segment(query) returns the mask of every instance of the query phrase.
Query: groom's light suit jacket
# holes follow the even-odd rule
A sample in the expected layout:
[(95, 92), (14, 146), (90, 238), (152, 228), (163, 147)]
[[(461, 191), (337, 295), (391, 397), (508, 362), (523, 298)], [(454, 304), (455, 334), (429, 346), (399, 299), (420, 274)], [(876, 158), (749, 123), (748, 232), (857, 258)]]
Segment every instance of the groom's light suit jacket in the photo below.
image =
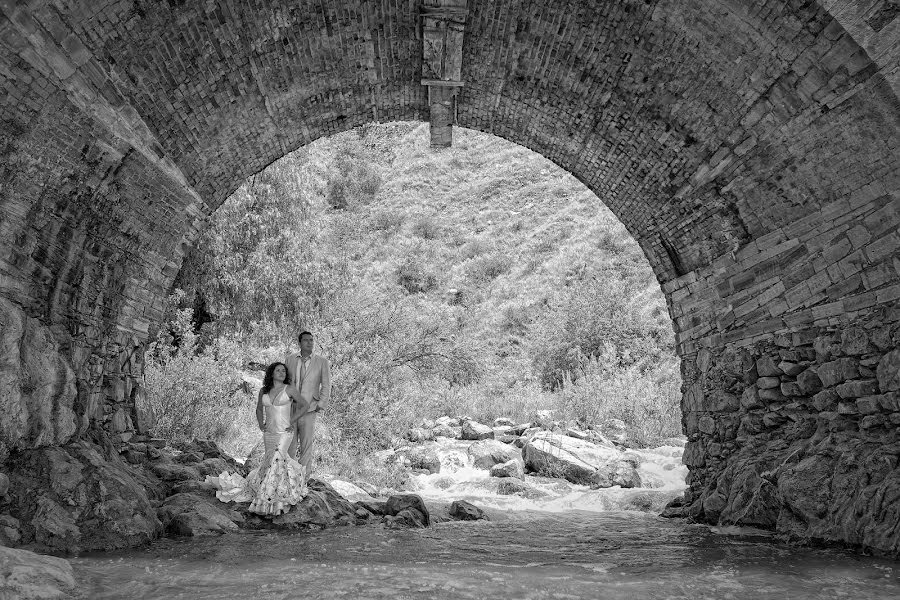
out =
[(301, 365), (299, 352), (288, 354), (285, 362), (292, 384), (298, 387), (302, 399), (308, 403), (314, 401), (318, 402), (317, 410), (324, 408), (330, 400), (331, 390), (330, 367), (328, 360), (314, 353), (311, 357), (301, 381), (299, 375)]

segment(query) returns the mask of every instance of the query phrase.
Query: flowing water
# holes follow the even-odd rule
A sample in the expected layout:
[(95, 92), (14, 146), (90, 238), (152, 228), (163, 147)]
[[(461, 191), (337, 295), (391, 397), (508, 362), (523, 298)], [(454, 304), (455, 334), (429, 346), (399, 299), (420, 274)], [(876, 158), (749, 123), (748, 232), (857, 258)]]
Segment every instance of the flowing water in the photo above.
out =
[(646, 488), (593, 490), (555, 480), (528, 478), (531, 498), (497, 494), (498, 480), (468, 465), (465, 442), (443, 440), (435, 445), (442, 460), (441, 474), (416, 476), (414, 486), (439, 516), (452, 499), (466, 499), (486, 509), (491, 521), (437, 523), (425, 530), (394, 530), (378, 525), (336, 528), (313, 532), (245, 532), (204, 539), (160, 540), (146, 549), (86, 555), (71, 559), (85, 598), (98, 599), (365, 598), (400, 600), (408, 598), (470, 599), (503, 598), (591, 599), (596, 598), (779, 598), (900, 598), (900, 563), (840, 551), (789, 547), (764, 532), (737, 528), (715, 528), (662, 519), (651, 512), (681, 491), (686, 471), (680, 463), (681, 447), (669, 446), (641, 452), (643, 463), (639, 472)]

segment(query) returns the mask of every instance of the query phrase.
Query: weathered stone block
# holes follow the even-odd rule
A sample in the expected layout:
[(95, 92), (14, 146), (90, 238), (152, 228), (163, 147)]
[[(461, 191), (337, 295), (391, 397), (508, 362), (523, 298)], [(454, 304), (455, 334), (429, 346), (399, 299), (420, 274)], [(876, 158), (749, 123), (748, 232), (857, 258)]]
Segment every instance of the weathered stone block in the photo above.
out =
[(682, 456), (682, 461), (685, 466), (699, 468), (705, 466), (705, 456), (700, 442), (688, 442), (685, 446), (684, 452)]
[(801, 396), (804, 395), (801, 390), (797, 382), (783, 382), (780, 386), (781, 393), (786, 396), (791, 397)]
[(740, 407), (740, 401), (735, 395), (721, 391), (717, 391), (706, 396), (706, 409), (711, 412), (732, 412), (737, 411)]
[(818, 411), (832, 411), (836, 409), (838, 402), (840, 398), (836, 392), (832, 389), (826, 389), (816, 394), (813, 398), (813, 404)]
[(872, 379), (868, 380), (859, 380), (849, 381), (839, 385), (835, 388), (839, 396), (844, 399), (853, 398), (858, 398), (878, 394), (879, 388), (877, 380)]
[(886, 412), (893, 412), (900, 411), (900, 392), (890, 392), (879, 396), (878, 396), (882, 409)]
[(751, 384), (758, 378), (758, 373), (756, 367), (756, 362), (748, 351), (744, 350), (741, 354), (741, 363), (744, 383)]
[(766, 355), (759, 358), (756, 362), (756, 367), (759, 377), (777, 377), (783, 374), (783, 373), (776, 365), (773, 359), (770, 356)]
[(767, 403), (779, 402), (783, 402), (785, 400), (785, 396), (781, 392), (780, 388), (769, 388), (767, 389), (763, 389), (759, 391), (759, 398)]
[(797, 383), (800, 389), (801, 395), (810, 395), (816, 393), (822, 389), (823, 385), (821, 380), (816, 372), (812, 369), (807, 369), (800, 374), (797, 379)]
[(762, 413), (755, 411), (742, 415), (738, 431), (738, 436), (746, 436), (760, 433), (765, 430), (765, 426)]
[(771, 412), (771, 411), (764, 414), (763, 421), (766, 427), (771, 428), (777, 427), (781, 425), (787, 421), (787, 417), (776, 412)]
[(806, 370), (806, 367), (798, 364), (794, 362), (784, 360), (778, 364), (778, 368), (786, 374), (786, 375), (794, 377)]
[(741, 397), (741, 407), (746, 410), (757, 408), (763, 408), (764, 404), (760, 400), (757, 388), (754, 386), (747, 386), (745, 389)]
[(886, 420), (885, 416), (880, 414), (872, 414), (866, 416), (861, 419), (860, 424), (860, 429), (865, 430), (876, 428), (881, 426), (885, 424)]
[(761, 390), (775, 388), (780, 386), (781, 382), (780, 377), (769, 376), (759, 377), (756, 382), (756, 386)]
[(881, 412), (881, 405), (879, 401), (879, 396), (867, 396), (856, 399), (856, 404), (859, 414), (873, 414)]
[(711, 416), (705, 415), (699, 419), (698, 427), (700, 431), (709, 435), (712, 435), (716, 430), (715, 420)]
[(865, 353), (870, 349), (869, 338), (865, 331), (859, 327), (851, 327), (844, 330), (841, 337), (841, 350), (844, 354), (851, 355), (860, 355)]
[(890, 332), (890, 327), (882, 326), (869, 332), (871, 342), (877, 349), (882, 351), (887, 350), (891, 347), (892, 343)]
[(853, 358), (841, 358), (834, 361), (827, 362), (816, 368), (816, 373), (820, 379), (824, 387), (831, 387), (849, 379), (853, 379), (859, 376), (858, 364), (858, 360)]
[(837, 412), (842, 415), (853, 415), (858, 414), (858, 409), (855, 402), (845, 402), (843, 401), (838, 403), (838, 408)]
[(900, 349), (895, 349), (882, 357), (878, 364), (877, 371), (877, 378), (881, 391), (887, 392), (900, 390)]
[(815, 339), (813, 344), (813, 348), (816, 354), (816, 361), (821, 363), (830, 360), (832, 355), (833, 341), (830, 335), (820, 336)]

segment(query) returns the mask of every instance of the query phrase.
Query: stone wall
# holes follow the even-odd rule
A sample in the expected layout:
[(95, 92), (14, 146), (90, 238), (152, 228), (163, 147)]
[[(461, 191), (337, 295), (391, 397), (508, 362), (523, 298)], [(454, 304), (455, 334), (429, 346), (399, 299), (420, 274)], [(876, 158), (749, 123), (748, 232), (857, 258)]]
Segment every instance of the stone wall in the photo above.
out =
[(849, 542), (896, 555), (900, 550), (900, 420), (900, 303), (894, 302), (844, 325), (815, 327), (737, 348), (731, 345), (716, 355), (703, 348), (685, 371), (690, 383), (684, 398), (684, 428), (689, 437), (683, 461), (691, 468), (687, 498), (690, 516), (711, 522), (775, 528), (799, 538)]

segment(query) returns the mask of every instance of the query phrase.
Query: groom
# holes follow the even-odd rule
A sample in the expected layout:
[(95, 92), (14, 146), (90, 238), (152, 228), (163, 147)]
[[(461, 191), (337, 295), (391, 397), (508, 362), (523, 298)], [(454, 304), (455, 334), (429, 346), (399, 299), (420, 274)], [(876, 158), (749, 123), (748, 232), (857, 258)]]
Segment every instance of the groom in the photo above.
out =
[(328, 404), (331, 392), (330, 369), (328, 360), (321, 356), (313, 354), (314, 340), (313, 333), (303, 330), (298, 337), (300, 352), (289, 353), (286, 357), (285, 362), (290, 380), (299, 390), (302, 400), (308, 404), (308, 410), (297, 422), (296, 431), (289, 448), (289, 454), (296, 457), (305, 468), (308, 476), (313, 453), (314, 428), (317, 412)]

